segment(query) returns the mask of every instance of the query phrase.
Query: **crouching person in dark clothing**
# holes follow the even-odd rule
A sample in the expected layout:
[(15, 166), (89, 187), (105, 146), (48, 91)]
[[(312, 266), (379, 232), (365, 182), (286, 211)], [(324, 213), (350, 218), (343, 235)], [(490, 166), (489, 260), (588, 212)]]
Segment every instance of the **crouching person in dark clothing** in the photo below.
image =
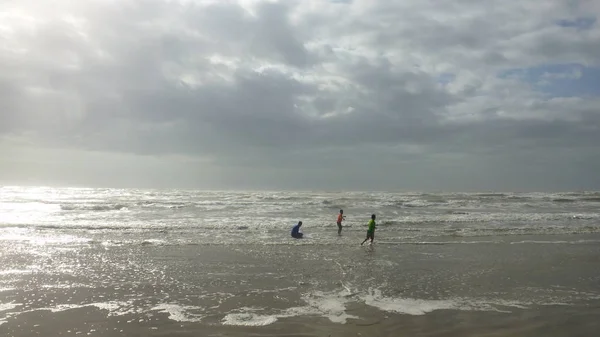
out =
[(298, 239), (303, 237), (303, 233), (299, 232), (300, 228), (302, 225), (302, 221), (299, 221), (298, 224), (293, 227), (291, 232), (291, 236)]

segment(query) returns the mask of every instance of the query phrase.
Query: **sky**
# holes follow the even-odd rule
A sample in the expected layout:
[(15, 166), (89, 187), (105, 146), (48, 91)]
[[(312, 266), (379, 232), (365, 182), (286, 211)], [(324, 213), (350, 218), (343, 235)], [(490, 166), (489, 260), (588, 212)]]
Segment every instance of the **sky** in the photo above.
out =
[(229, 0), (7, 0), (0, 2), (0, 185), (24, 185), (155, 188), (452, 191), (549, 191), (600, 190), (600, 0), (291, 0), (287, 1)]

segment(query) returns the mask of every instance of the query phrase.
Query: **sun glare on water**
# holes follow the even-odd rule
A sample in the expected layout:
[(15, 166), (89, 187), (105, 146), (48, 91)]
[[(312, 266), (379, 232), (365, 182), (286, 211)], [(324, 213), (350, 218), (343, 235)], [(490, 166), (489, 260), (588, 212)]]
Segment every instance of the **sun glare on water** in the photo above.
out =
[(51, 188), (4, 187), (1, 191), (0, 196), (0, 226), (5, 225), (30, 225), (42, 222), (54, 213), (60, 211), (60, 204), (53, 202), (56, 198), (56, 191)]

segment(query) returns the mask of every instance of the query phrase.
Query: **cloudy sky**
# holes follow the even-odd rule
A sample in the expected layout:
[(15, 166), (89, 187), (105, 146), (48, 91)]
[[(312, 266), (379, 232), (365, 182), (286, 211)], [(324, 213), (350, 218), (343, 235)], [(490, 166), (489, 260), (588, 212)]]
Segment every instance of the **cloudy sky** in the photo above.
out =
[(234, 0), (5, 0), (0, 3), (0, 184), (130, 187), (391, 190), (600, 190), (600, 0), (301, 0), (277, 1)]

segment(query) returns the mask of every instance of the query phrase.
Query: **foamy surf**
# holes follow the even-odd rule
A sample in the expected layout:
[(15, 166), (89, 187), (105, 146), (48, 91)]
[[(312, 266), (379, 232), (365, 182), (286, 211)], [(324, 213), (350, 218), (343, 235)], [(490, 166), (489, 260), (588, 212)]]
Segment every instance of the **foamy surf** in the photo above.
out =
[(254, 308), (240, 308), (226, 315), (222, 320), (222, 324), (227, 325), (252, 326), (262, 326), (275, 323), (279, 319), (292, 317), (309, 316), (326, 318), (333, 323), (342, 324), (347, 324), (349, 319), (361, 320), (361, 317), (347, 313), (347, 305), (354, 303), (363, 303), (380, 311), (398, 314), (413, 315), (424, 315), (437, 310), (486, 311), (491, 311), (507, 313), (512, 312), (507, 308), (526, 309), (531, 303), (527, 304), (515, 301), (493, 300), (480, 300), (459, 298), (440, 300), (405, 298), (383, 296), (379, 289), (370, 289), (366, 294), (350, 293), (346, 291), (336, 292), (325, 292), (317, 291), (302, 296), (307, 305), (290, 308), (269, 314), (266, 309)]
[(222, 323), (227, 325), (259, 326), (273, 324), (279, 319), (283, 318), (307, 316), (321, 317), (326, 318), (334, 323), (345, 324), (348, 319), (359, 319), (358, 316), (351, 315), (346, 312), (346, 305), (353, 300), (349, 299), (347, 291), (337, 292), (325, 292), (317, 291), (303, 295), (302, 298), (306, 304), (302, 306), (291, 307), (287, 309), (275, 311), (268, 314), (269, 310), (262, 308), (239, 308), (228, 314), (223, 318)]
[[(368, 293), (360, 296), (361, 300), (367, 305), (371, 306), (383, 311), (411, 315), (423, 315), (438, 310), (482, 311), (491, 311), (507, 313), (512, 313), (511, 309), (528, 309), (534, 306), (557, 306), (570, 305), (564, 301), (558, 301), (550, 296), (548, 296), (537, 301), (525, 301), (509, 300), (498, 298), (461, 298), (459, 297), (439, 300), (431, 299), (422, 299), (395, 297), (388, 297), (383, 295), (381, 290), (377, 289), (369, 289)], [(573, 296), (573, 300), (581, 300), (585, 298), (581, 296), (577, 298)], [(593, 299), (593, 296), (588, 295), (586, 299)]]
[(0, 303), (0, 312), (1, 312), (13, 309), (23, 304), (19, 303), (9, 302), (11, 303)]
[(464, 309), (466, 308), (452, 300), (426, 300), (420, 299), (400, 298), (384, 297), (379, 289), (370, 289), (368, 294), (360, 296), (365, 304), (379, 309), (383, 311), (412, 315), (423, 315), (435, 310), (452, 309)]
[(294, 314), (315, 315), (324, 317), (335, 323), (346, 323), (348, 319), (358, 319), (359, 317), (352, 315), (346, 314), (346, 305), (352, 301), (348, 296), (350, 293), (346, 290), (338, 292), (323, 292), (319, 291), (310, 293), (303, 296), (303, 300), (306, 301), (307, 305), (303, 307), (287, 309), (288, 314)]
[(165, 303), (155, 306), (150, 310), (168, 313), (169, 319), (180, 322), (198, 322), (202, 320), (203, 315), (190, 312), (193, 311), (197, 311), (202, 310), (202, 308), (191, 306), (183, 306), (176, 303)]
[(269, 325), (276, 322), (278, 317), (274, 315), (262, 315), (249, 312), (244, 313), (231, 313), (226, 315), (221, 321), (223, 325), (244, 326), (262, 326)]
[(482, 311), (490, 311), (506, 313), (510, 313), (511, 309), (526, 309), (535, 305), (565, 305), (565, 303), (557, 302), (542, 302), (538, 303), (513, 301), (498, 299), (480, 299), (458, 298), (443, 299), (439, 300), (396, 297), (383, 296), (381, 289), (370, 289), (366, 292), (350, 292), (346, 290), (335, 292), (327, 292), (317, 291), (305, 294), (302, 298), (307, 304), (303, 306), (293, 307), (266, 315), (267, 309), (259, 308), (239, 308), (223, 317), (222, 323), (227, 325), (258, 326), (273, 324), (279, 319), (283, 318), (305, 316), (313, 316), (327, 318), (333, 323), (346, 324), (349, 319), (361, 319), (361, 317), (347, 313), (347, 305), (354, 303), (363, 303), (380, 311), (398, 314), (411, 315), (424, 315), (439, 310)]
[[(225, 313), (220, 322), (222, 325), (239, 326), (264, 326), (276, 323), (280, 319), (295, 317), (323, 317), (336, 324), (347, 324), (349, 320), (360, 320), (362, 317), (348, 313), (346, 308), (351, 304), (364, 304), (379, 311), (403, 315), (421, 316), (439, 310), (482, 311), (492, 311), (510, 314), (514, 310), (524, 310), (535, 306), (570, 305), (564, 301), (560, 301), (548, 294), (545, 300), (533, 301), (520, 301), (497, 298), (469, 298), (425, 299), (387, 296), (383, 294), (382, 290), (375, 288), (370, 288), (366, 291), (348, 290), (326, 292), (322, 291), (314, 291), (306, 293), (301, 297), (304, 305), (290, 307), (286, 309), (276, 309), (260, 307), (240, 307)], [(140, 307), (129, 301), (108, 301), (83, 304), (59, 304), (53, 307), (37, 308), (23, 308), (17, 312), (12, 312), (0, 318), (0, 324), (10, 317), (15, 317), (27, 312), (42, 311), (59, 312), (93, 306), (106, 313), (107, 317), (137, 314), (150, 317), (158, 313), (166, 313), (169, 320), (180, 322), (189, 322), (200, 323), (205, 317), (219, 313), (220, 305), (208, 308), (180, 304), (176, 302), (162, 303), (146, 307)], [(592, 300), (600, 298), (599, 294), (580, 292), (570, 292), (570, 299), (575, 300)], [(7, 311), (23, 306), (23, 303), (11, 303), (0, 304), (0, 314)], [(537, 292), (546, 290), (532, 289)]]

